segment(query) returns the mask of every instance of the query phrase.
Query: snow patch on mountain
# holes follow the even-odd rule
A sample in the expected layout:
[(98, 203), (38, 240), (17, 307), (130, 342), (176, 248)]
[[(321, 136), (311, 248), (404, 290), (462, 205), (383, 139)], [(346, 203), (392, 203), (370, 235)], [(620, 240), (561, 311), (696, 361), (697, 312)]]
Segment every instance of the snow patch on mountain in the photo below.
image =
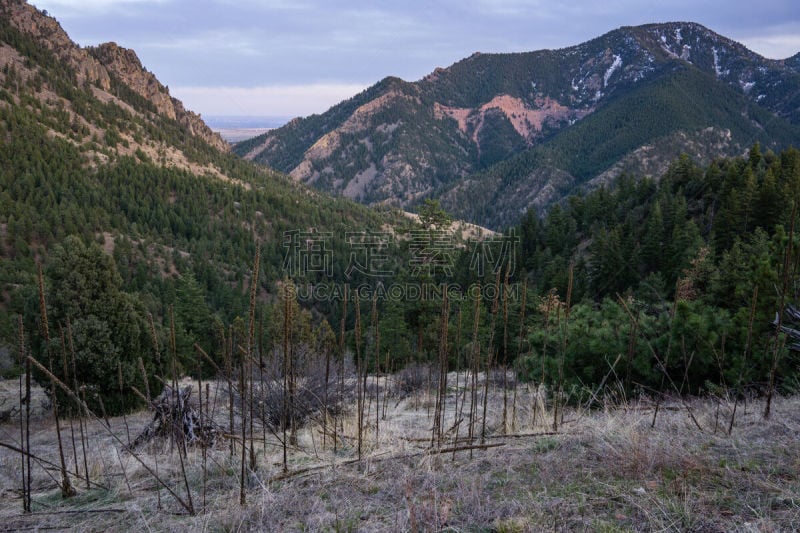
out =
[(719, 64), (719, 57), (718, 52), (716, 47), (712, 47), (713, 63), (713, 67), (717, 78), (720, 78), (722, 74), (722, 71)]
[(622, 66), (622, 58), (618, 55), (614, 55), (614, 60), (612, 64), (608, 69), (604, 75), (604, 87), (608, 86), (608, 81), (617, 69)]

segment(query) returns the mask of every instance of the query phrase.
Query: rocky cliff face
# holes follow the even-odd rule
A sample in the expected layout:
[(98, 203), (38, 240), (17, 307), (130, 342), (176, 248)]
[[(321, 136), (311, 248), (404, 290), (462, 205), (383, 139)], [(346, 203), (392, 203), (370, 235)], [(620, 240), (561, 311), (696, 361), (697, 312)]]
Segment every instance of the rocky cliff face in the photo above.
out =
[(181, 124), (189, 134), (200, 138), (220, 150), (228, 150), (228, 144), (217, 134), (211, 131), (198, 115), (185, 109), (182, 103), (169, 95), (168, 89), (161, 84), (152, 73), (145, 70), (134, 51), (120, 47), (114, 43), (106, 43), (94, 48), (82, 48), (74, 43), (56, 20), (21, 0), (0, 0), (0, 10), (14, 28), (32, 37), (41, 45), (53, 52), (76, 76), (79, 85), (90, 84), (104, 91), (112, 90), (112, 76), (152, 103), (158, 113)]
[(73, 42), (55, 19), (45, 15), (34, 7), (21, 0), (0, 0), (0, 8), (11, 24), (19, 30), (30, 35), (57, 55), (60, 60), (73, 69), (80, 83), (89, 82), (106, 91), (110, 89), (110, 78), (108, 72), (102, 65)]
[(151, 73), (145, 69), (134, 51), (119, 46), (111, 41), (86, 50), (92, 56), (114, 76), (138, 94), (152, 103), (160, 114), (178, 122), (183, 126), (189, 134), (199, 137), (211, 145), (221, 150), (228, 150), (228, 144), (217, 134), (211, 131), (209, 127), (204, 123), (199, 115), (185, 109), (181, 101), (170, 96), (168, 89)]
[(156, 78), (153, 74), (145, 70), (135, 52), (119, 46), (112, 41), (86, 50), (95, 58), (110, 72), (134, 91), (148, 100), (153, 104), (160, 114), (174, 120), (176, 116), (174, 105), (168, 91)]

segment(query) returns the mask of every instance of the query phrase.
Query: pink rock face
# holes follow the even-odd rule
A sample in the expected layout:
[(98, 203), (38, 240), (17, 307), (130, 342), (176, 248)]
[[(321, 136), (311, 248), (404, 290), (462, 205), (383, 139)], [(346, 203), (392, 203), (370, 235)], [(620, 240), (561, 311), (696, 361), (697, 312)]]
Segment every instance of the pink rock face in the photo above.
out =
[(472, 140), (477, 144), (480, 131), (487, 111), (491, 109), (499, 109), (511, 123), (519, 135), (531, 145), (546, 122), (579, 119), (592, 111), (584, 109), (580, 110), (567, 107), (548, 97), (540, 97), (535, 100), (536, 108), (531, 108), (522, 99), (507, 95), (499, 95), (477, 108), (458, 108), (435, 104), (434, 112), (438, 117), (449, 116), (458, 122), (459, 129), (465, 133), (472, 131)]

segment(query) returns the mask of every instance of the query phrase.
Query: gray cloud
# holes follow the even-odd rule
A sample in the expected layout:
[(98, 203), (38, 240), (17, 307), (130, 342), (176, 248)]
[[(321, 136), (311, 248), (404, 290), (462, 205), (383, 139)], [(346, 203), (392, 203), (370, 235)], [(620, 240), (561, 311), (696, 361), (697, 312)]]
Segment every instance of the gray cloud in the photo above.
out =
[[(558, 48), (577, 44), (624, 25), (681, 20), (697, 21), (770, 57), (786, 57), (800, 51), (800, 7), (795, 0), (727, 1), (678, 0), (647, 2), (636, 0), (578, 0), (566, 3), (543, 0), (410, 0), (406, 2), (363, 0), (31, 0), (40, 8), (47, 9), (82, 46), (112, 40), (135, 50), (147, 68), (172, 87), (197, 88), (205, 93), (215, 87), (250, 89), (272, 87), (283, 96), (286, 87), (362, 87), (391, 74), (415, 81), (438, 66), (445, 67), (475, 52), (503, 52)], [(330, 91), (297, 93), (297, 98), (310, 98)], [(319, 96), (318, 107), (334, 104)]]

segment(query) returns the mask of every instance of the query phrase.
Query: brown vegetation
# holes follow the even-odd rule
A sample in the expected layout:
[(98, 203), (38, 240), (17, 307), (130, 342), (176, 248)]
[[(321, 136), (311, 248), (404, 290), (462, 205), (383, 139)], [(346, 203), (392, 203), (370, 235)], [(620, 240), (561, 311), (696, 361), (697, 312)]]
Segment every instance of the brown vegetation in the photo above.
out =
[[(367, 381), (393, 398), (385, 405), (376, 404), (371, 391), (363, 396), (363, 415), (352, 405), (342, 417), (329, 417), (325, 427), (319, 412), (298, 428), (283, 469), (281, 435), (270, 430), (260, 438), (258, 408), (254, 408), (256, 467), (245, 471), (246, 506), (235, 504), (240, 488), (240, 459), (225, 446), (186, 448), (185, 475), (196, 502), (194, 516), (167, 492), (182, 493), (184, 482), (178, 458), (184, 455), (165, 438), (153, 441), (135, 457), (116, 436), (125, 432), (123, 417), (111, 419), (109, 429), (98, 419), (88, 423), (90, 490), (80, 484), (82, 464), (75, 465), (67, 441), (65, 455), (78, 495), (68, 499), (61, 498), (52, 420), (41, 415), (31, 425), (32, 513), (22, 514), (19, 465), (19, 434), (15, 420), (0, 427), (0, 476), (4, 489), (0, 511), (5, 527), (19, 530), (33, 527), (148, 530), (440, 530), (489, 529), (507, 531), (567, 530), (758, 531), (792, 530), (800, 526), (800, 428), (797, 398), (773, 398), (771, 419), (763, 420), (760, 400), (740, 405), (732, 435), (728, 435), (726, 422), (735, 406), (731, 399), (664, 401), (655, 427), (651, 427), (653, 404), (646, 400), (612, 403), (595, 412), (566, 407), (558, 432), (552, 431), (552, 412), (540, 389), (517, 386), (515, 409), (504, 427), (502, 379), (493, 377), (487, 400), (486, 446), (479, 446), (477, 430), (472, 440), (456, 438), (459, 421), (456, 400), (466, 389), (450, 389), (440, 402), (442, 445), (431, 446), (434, 409), (441, 391), (436, 380), (411, 379), (407, 370), (402, 376), (367, 377)], [(200, 411), (219, 423), (227, 422), (226, 383), (213, 381)], [(484, 375), (449, 374), (447, 383), (477, 383), (477, 396), (482, 396)], [(144, 411), (126, 419), (131, 428), (145, 427), (152, 415)], [(361, 461), (357, 460), (358, 418), (364, 421)], [(241, 450), (238, 428), (225, 435)], [(376, 411), (387, 409), (376, 436)], [(153, 476), (156, 464), (165, 488)], [(338, 449), (333, 453), (332, 418)], [(687, 416), (689, 408), (701, 429)]]

